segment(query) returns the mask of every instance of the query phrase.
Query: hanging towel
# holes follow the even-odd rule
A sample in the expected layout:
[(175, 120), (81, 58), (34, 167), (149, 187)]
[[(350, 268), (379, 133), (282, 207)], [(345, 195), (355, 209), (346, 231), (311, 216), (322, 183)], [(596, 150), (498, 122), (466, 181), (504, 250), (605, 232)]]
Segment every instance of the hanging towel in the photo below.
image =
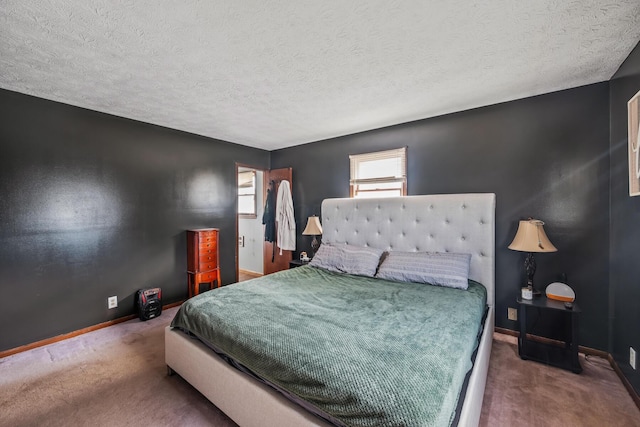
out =
[[(267, 191), (266, 201), (262, 221), (265, 226), (265, 231), (264, 240), (268, 242), (276, 242), (275, 212), (276, 196), (274, 188), (275, 182), (272, 180)], [(275, 260), (275, 243), (272, 246), (272, 264)]]
[(262, 222), (265, 226), (265, 233), (264, 240), (268, 242), (275, 242), (276, 238), (275, 223), (275, 208), (276, 204), (274, 188), (273, 189), (274, 182), (272, 181), (267, 192), (266, 201), (262, 218)]
[(277, 245), (280, 249), (280, 256), (283, 250), (295, 250), (296, 246), (296, 229), (293, 205), (289, 181), (283, 180), (278, 189), (276, 203)]

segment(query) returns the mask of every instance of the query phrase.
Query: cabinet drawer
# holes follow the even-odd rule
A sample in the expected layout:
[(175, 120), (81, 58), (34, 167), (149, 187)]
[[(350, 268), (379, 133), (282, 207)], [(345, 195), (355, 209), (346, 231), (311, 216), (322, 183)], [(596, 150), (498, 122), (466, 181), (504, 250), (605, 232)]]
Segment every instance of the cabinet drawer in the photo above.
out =
[(215, 235), (210, 235), (212, 236), (200, 236), (199, 239), (201, 245), (207, 243), (211, 243), (216, 241), (217, 239)]
[(208, 250), (206, 249), (215, 250), (217, 246), (215, 240), (212, 240), (208, 242), (200, 242), (199, 247), (200, 252), (203, 253), (203, 251)]
[(211, 241), (215, 239), (218, 232), (214, 231), (204, 231), (198, 233), (199, 239), (201, 241)]
[(217, 249), (214, 245), (214, 247), (210, 247), (200, 248), (199, 249), (198, 253), (199, 259), (207, 259), (204, 257), (215, 256), (217, 253)]
[(215, 261), (211, 261), (209, 262), (203, 262), (199, 263), (199, 271), (207, 271), (215, 269), (217, 267), (217, 263)]
[(204, 254), (201, 253), (199, 259), (199, 263), (200, 265), (205, 264), (217, 263), (217, 257), (215, 252), (211, 250), (211, 252)]
[(210, 282), (217, 281), (218, 274), (216, 270), (208, 272), (204, 273), (197, 273), (196, 276), (196, 282), (202, 282), (202, 283), (206, 282)]

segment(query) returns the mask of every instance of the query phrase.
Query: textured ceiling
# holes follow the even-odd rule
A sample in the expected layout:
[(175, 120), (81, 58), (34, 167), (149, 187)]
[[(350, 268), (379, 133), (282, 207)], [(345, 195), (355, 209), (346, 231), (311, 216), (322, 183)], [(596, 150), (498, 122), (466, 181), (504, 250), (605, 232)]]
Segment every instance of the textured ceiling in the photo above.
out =
[(608, 80), (640, 39), (640, 1), (556, 0), (517, 1), (507, 0), (394, 1), (390, 0), (336, 1), (219, 0), (215, 1), (85, 0), (2, 0), (0, 4), (0, 87), (32, 95), (228, 141), (270, 150), (578, 86)]

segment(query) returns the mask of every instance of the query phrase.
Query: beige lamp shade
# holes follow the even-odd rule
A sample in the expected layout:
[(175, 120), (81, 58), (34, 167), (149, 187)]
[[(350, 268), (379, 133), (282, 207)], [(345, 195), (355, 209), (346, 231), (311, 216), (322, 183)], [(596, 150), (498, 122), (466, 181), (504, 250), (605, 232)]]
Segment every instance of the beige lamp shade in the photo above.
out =
[(512, 242), (508, 247), (509, 249), (526, 252), (555, 252), (558, 250), (549, 240), (543, 228), (544, 222), (536, 219), (520, 220), (519, 222), (519, 226), (516, 234)]
[(316, 216), (310, 216), (309, 218), (308, 216), (308, 221), (304, 230), (301, 235), (321, 235), (322, 233), (322, 227), (320, 223), (319, 218)]

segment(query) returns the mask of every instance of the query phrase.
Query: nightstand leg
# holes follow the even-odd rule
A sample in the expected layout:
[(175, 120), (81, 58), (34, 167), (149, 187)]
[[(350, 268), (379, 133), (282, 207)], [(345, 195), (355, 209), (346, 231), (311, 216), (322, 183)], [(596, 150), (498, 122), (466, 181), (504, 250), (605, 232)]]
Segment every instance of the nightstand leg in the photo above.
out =
[(573, 313), (571, 315), (572, 332), (571, 330), (571, 342), (570, 346), (572, 371), (575, 373), (579, 373), (583, 370), (580, 365), (578, 351), (579, 350), (578, 343), (578, 318), (577, 314)]
[(518, 339), (518, 349), (519, 355), (521, 359), (526, 360), (526, 322), (526, 309), (524, 305), (520, 305), (518, 318), (520, 331)]

